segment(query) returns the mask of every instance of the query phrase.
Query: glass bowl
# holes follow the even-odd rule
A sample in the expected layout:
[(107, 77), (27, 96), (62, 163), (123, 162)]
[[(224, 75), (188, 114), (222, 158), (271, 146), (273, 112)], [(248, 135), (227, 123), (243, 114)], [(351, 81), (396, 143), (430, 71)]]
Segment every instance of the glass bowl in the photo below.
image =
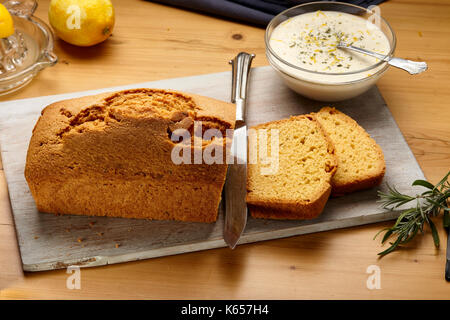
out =
[(338, 2), (312, 2), (293, 7), (282, 12), (271, 20), (266, 29), (265, 35), (266, 55), (270, 64), (277, 72), (287, 86), (296, 92), (311, 99), (321, 101), (339, 101), (349, 99), (357, 96), (371, 88), (390, 66), (384, 61), (380, 61), (366, 68), (352, 72), (336, 73), (329, 73), (312, 71), (292, 64), (284, 60), (271, 48), (269, 40), (274, 29), (280, 24), (292, 17), (309, 12), (324, 11), (335, 11), (347, 13), (358, 16), (370, 21), (379, 21), (379, 27), (389, 41), (390, 46), (390, 50), (387, 56), (393, 56), (396, 45), (396, 37), (394, 32), (386, 20), (380, 16), (374, 11), (350, 4)]
[(47, 67), (52, 66), (57, 62), (57, 57), (53, 52), (53, 36), (51, 31), (47, 25), (41, 20), (33, 15), (37, 5), (35, 1), (8, 1), (3, 4), (10, 12), (13, 18), (16, 35), (20, 32), (21, 40), (25, 43), (26, 51), (26, 55), (22, 62), (12, 71), (0, 75), (0, 95), (4, 95), (15, 91), (21, 88), (30, 82), (38, 72)]

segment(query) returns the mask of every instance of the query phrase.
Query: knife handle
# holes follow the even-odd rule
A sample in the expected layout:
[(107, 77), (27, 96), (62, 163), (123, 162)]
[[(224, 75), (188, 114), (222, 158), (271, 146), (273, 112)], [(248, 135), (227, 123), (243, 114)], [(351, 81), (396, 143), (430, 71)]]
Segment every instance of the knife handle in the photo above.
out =
[(446, 281), (449, 281), (450, 283), (450, 260), (447, 259), (446, 262), (445, 277)]
[(246, 109), (246, 99), (248, 86), (248, 82), (251, 65), (252, 61), (256, 54), (249, 54), (245, 52), (240, 52), (236, 57), (229, 62), (232, 66), (232, 92), (231, 101), (236, 104), (236, 123), (243, 122), (245, 123)]

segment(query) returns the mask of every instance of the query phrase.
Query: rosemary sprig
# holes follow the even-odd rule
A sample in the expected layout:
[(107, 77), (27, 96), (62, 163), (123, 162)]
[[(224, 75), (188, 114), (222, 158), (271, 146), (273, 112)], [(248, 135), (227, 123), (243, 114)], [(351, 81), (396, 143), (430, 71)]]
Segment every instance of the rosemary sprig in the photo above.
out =
[(375, 239), (381, 233), (385, 232), (381, 242), (384, 243), (390, 238), (396, 236), (395, 241), (391, 242), (389, 248), (377, 254), (383, 256), (397, 249), (399, 245), (405, 244), (412, 240), (419, 232), (424, 233), (424, 224), (428, 224), (431, 230), (435, 246), (439, 248), (440, 242), (438, 232), (431, 218), (437, 216), (443, 211), (444, 227), (450, 227), (450, 211), (448, 199), (450, 198), (450, 183), (448, 179), (450, 175), (450, 170), (443, 179), (435, 185), (425, 180), (417, 180), (412, 183), (412, 186), (421, 186), (427, 189), (425, 192), (412, 196), (400, 193), (395, 187), (388, 186), (388, 192), (383, 192), (379, 191), (378, 194), (380, 198), (379, 202), (381, 202), (384, 209), (393, 210), (407, 203), (415, 202), (415, 206), (403, 211), (398, 218), (393, 226), (381, 230), (375, 235)]

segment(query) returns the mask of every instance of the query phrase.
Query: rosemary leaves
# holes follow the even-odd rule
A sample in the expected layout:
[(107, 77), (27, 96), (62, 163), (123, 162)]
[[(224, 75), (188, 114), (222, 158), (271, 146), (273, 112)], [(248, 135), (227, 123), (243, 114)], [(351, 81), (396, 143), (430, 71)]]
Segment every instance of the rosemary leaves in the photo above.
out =
[(392, 237), (396, 237), (394, 241), (390, 243), (390, 247), (378, 254), (381, 256), (388, 254), (395, 250), (401, 245), (410, 242), (419, 232), (423, 234), (425, 225), (428, 224), (432, 233), (435, 246), (439, 248), (440, 242), (439, 235), (435, 225), (430, 217), (435, 217), (443, 213), (444, 224), (445, 228), (450, 226), (450, 210), (448, 200), (450, 197), (450, 183), (448, 179), (450, 175), (450, 170), (443, 179), (435, 185), (425, 180), (417, 180), (412, 183), (412, 186), (420, 186), (427, 189), (423, 193), (412, 196), (400, 193), (395, 187), (388, 186), (388, 192), (379, 192), (380, 201), (384, 209), (394, 210), (403, 205), (410, 203), (415, 204), (411, 208), (404, 210), (400, 215), (392, 227), (383, 229), (375, 235), (375, 239), (379, 234), (385, 232), (381, 242), (384, 243)]

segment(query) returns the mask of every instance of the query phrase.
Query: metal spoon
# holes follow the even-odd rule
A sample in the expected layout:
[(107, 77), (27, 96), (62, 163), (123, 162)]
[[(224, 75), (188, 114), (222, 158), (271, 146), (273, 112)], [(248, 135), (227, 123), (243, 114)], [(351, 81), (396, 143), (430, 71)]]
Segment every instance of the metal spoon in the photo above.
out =
[(338, 43), (337, 47), (343, 49), (349, 49), (361, 53), (378, 58), (379, 59), (385, 61), (389, 64), (393, 66), (407, 71), (411, 74), (418, 74), (426, 71), (428, 67), (426, 62), (418, 62), (395, 57), (391, 57), (380, 54), (347, 44), (342, 41)]

